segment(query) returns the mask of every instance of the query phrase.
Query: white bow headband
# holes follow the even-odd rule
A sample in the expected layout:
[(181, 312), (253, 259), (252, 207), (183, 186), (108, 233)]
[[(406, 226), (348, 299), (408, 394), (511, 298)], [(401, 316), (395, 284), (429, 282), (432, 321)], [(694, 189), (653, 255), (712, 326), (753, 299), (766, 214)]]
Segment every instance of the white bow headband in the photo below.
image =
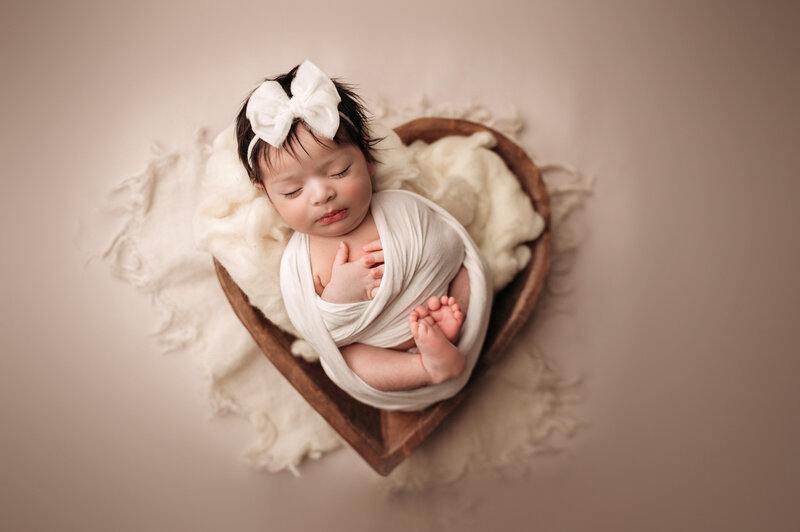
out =
[(333, 82), (314, 64), (307, 60), (299, 66), (291, 85), (291, 99), (277, 81), (265, 81), (252, 94), (247, 104), (246, 115), (255, 134), (248, 147), (247, 160), (251, 160), (252, 152), (259, 137), (273, 147), (280, 147), (288, 134), (295, 118), (301, 118), (307, 126), (325, 138), (333, 139), (339, 127), (339, 116), (338, 105), (341, 99)]

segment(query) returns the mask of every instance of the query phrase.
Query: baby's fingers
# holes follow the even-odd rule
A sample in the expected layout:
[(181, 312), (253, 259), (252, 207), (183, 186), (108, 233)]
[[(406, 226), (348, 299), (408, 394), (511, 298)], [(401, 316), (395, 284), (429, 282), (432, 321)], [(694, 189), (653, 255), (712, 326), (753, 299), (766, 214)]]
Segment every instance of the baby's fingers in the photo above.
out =
[(385, 267), (384, 265), (380, 265), (371, 269), (370, 272), (373, 278), (378, 279), (382, 278), (384, 273), (384, 269)]
[(384, 252), (381, 250), (375, 252), (367, 254), (362, 257), (362, 261), (366, 266), (370, 266), (374, 264), (380, 264), (384, 262)]
[(383, 249), (382, 248), (381, 241), (378, 239), (364, 245), (362, 249), (366, 252), (378, 251)]
[(343, 240), (340, 244), (334, 259), (334, 265), (341, 265), (347, 263), (349, 254), (349, 249), (346, 243)]

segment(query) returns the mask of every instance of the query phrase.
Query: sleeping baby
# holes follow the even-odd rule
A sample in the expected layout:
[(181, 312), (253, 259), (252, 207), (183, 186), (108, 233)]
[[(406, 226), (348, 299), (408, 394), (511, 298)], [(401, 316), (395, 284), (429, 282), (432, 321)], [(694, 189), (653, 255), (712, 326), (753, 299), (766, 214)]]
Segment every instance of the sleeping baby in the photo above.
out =
[(284, 303), (293, 325), (318, 353), (324, 370), (335, 383), (359, 401), (384, 409), (418, 410), (455, 394), (467, 381), (480, 352), (488, 323), (492, 292), (487, 266), (466, 230), (441, 207), (409, 191), (390, 190), (374, 193), (372, 178), (377, 162), (372, 147), (379, 139), (369, 138), (365, 112), (359, 98), (349, 87), (330, 79), (308, 60), (285, 74), (264, 82), (247, 99), (236, 120), (238, 154), (254, 185), (264, 191), (275, 211), (294, 232), (281, 259), (280, 282)]

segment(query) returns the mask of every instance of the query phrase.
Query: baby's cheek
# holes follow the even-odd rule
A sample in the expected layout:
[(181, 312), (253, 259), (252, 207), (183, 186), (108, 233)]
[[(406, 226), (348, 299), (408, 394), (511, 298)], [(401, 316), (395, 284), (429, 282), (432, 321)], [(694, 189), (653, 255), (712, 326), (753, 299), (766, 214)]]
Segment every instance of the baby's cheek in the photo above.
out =
[(302, 210), (294, 206), (284, 204), (279, 207), (281, 208), (276, 208), (276, 211), (283, 221), (294, 230), (304, 232), (305, 214)]
[(352, 197), (357, 198), (362, 202), (367, 204), (371, 201), (372, 191), (371, 182), (367, 187), (362, 183), (357, 186), (354, 186), (351, 192)]

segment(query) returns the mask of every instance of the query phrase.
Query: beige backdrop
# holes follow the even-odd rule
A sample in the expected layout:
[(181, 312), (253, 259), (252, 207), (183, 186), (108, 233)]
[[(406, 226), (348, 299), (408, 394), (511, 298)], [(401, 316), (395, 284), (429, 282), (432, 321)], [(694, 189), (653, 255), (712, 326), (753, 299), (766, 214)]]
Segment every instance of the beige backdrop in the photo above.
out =
[[(337, 2), (3, 2), (0, 11), (2, 90), (2, 339), (0, 365), (0, 528), (7, 530), (404, 530), (429, 518), (465, 530), (796, 530), (800, 525), (800, 440), (796, 301), (800, 295), (797, 209), (798, 177), (799, 12), (794, 2), (492, 1)], [(199, 125), (216, 132), (228, 124), (247, 92), (264, 76), (284, 70), (306, 58), (357, 84), (371, 103), (380, 95), (399, 105), (424, 94), (434, 101), (483, 102), (500, 115), (516, 104), (530, 125), (522, 140), (541, 159), (570, 162), (597, 179), (597, 191), (583, 215), (590, 229), (572, 270), (567, 314), (543, 327), (537, 342), (567, 369), (586, 376), (577, 416), (588, 424), (558, 456), (539, 457), (523, 475), (476, 475), (425, 497), (384, 497), (358, 456), (346, 449), (303, 468), (303, 478), (251, 472), (238, 455), (251, 431), (243, 421), (208, 418), (203, 381), (184, 355), (160, 355), (148, 333), (153, 322), (148, 302), (95, 263), (82, 267), (86, 256), (74, 243), (80, 217), (100, 203), (105, 190), (146, 163), (152, 140), (179, 147)]]

